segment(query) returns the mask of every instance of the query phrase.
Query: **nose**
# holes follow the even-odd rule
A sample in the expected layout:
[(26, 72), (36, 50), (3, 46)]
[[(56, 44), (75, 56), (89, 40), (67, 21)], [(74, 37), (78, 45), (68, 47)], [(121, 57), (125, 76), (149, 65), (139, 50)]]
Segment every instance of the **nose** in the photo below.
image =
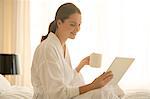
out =
[(76, 26), (75, 28), (75, 32), (81, 31), (80, 30), (80, 26)]

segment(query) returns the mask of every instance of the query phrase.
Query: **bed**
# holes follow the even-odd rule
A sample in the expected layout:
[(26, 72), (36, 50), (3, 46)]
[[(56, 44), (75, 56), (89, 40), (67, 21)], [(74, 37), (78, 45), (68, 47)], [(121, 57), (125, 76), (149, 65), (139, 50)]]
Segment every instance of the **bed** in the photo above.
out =
[(32, 88), (25, 87), (21, 86), (15, 86), (14, 84), (12, 87), (8, 80), (1, 75), (0, 76), (0, 99), (32, 99), (33, 93), (33, 92)]
[[(0, 76), (0, 99), (32, 99), (33, 93), (33, 89), (31, 88), (20, 86), (14, 86), (16, 85), (11, 86), (9, 82), (6, 78), (1, 75)], [(139, 90), (131, 90), (125, 91), (125, 96), (120, 99), (150, 99), (150, 90), (145, 90), (139, 89), (141, 90), (137, 89)]]
[(125, 97), (124, 95), (123, 99), (150, 99), (150, 90), (141, 89), (137, 89), (135, 90), (129, 90), (125, 91)]

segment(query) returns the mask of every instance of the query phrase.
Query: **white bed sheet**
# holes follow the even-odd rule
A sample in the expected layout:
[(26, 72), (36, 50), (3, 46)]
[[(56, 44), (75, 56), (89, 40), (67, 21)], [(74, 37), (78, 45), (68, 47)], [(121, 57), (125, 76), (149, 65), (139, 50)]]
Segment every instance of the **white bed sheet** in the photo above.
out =
[(125, 91), (125, 97), (124, 95), (123, 99), (150, 99), (150, 90), (146, 90), (140, 89), (141, 90), (138, 89), (136, 90), (129, 90)]
[(12, 86), (0, 92), (0, 99), (32, 99), (33, 93), (33, 92), (32, 88), (30, 88), (19, 86)]
[[(33, 93), (33, 89), (31, 88), (19, 86), (12, 86), (0, 92), (0, 99), (32, 99)], [(148, 90), (130, 90), (125, 92), (125, 96), (120, 99), (150, 99), (150, 91)]]

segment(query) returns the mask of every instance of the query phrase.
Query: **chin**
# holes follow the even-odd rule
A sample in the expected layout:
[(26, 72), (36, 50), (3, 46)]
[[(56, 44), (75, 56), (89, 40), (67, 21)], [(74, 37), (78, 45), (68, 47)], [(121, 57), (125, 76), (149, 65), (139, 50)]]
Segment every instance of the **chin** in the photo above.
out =
[(75, 37), (70, 37), (70, 39), (75, 39)]

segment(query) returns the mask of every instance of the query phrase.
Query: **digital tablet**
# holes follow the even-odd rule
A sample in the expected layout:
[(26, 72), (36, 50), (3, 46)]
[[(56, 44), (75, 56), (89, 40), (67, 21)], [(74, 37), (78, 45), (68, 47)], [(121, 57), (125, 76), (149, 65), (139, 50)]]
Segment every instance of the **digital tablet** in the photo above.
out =
[(107, 71), (112, 71), (113, 75), (113, 78), (111, 82), (113, 84), (118, 84), (118, 83), (122, 77), (131, 65), (133, 63), (134, 59), (135, 58), (130, 58), (120, 57), (116, 57), (113, 61), (111, 65), (110, 66)]

